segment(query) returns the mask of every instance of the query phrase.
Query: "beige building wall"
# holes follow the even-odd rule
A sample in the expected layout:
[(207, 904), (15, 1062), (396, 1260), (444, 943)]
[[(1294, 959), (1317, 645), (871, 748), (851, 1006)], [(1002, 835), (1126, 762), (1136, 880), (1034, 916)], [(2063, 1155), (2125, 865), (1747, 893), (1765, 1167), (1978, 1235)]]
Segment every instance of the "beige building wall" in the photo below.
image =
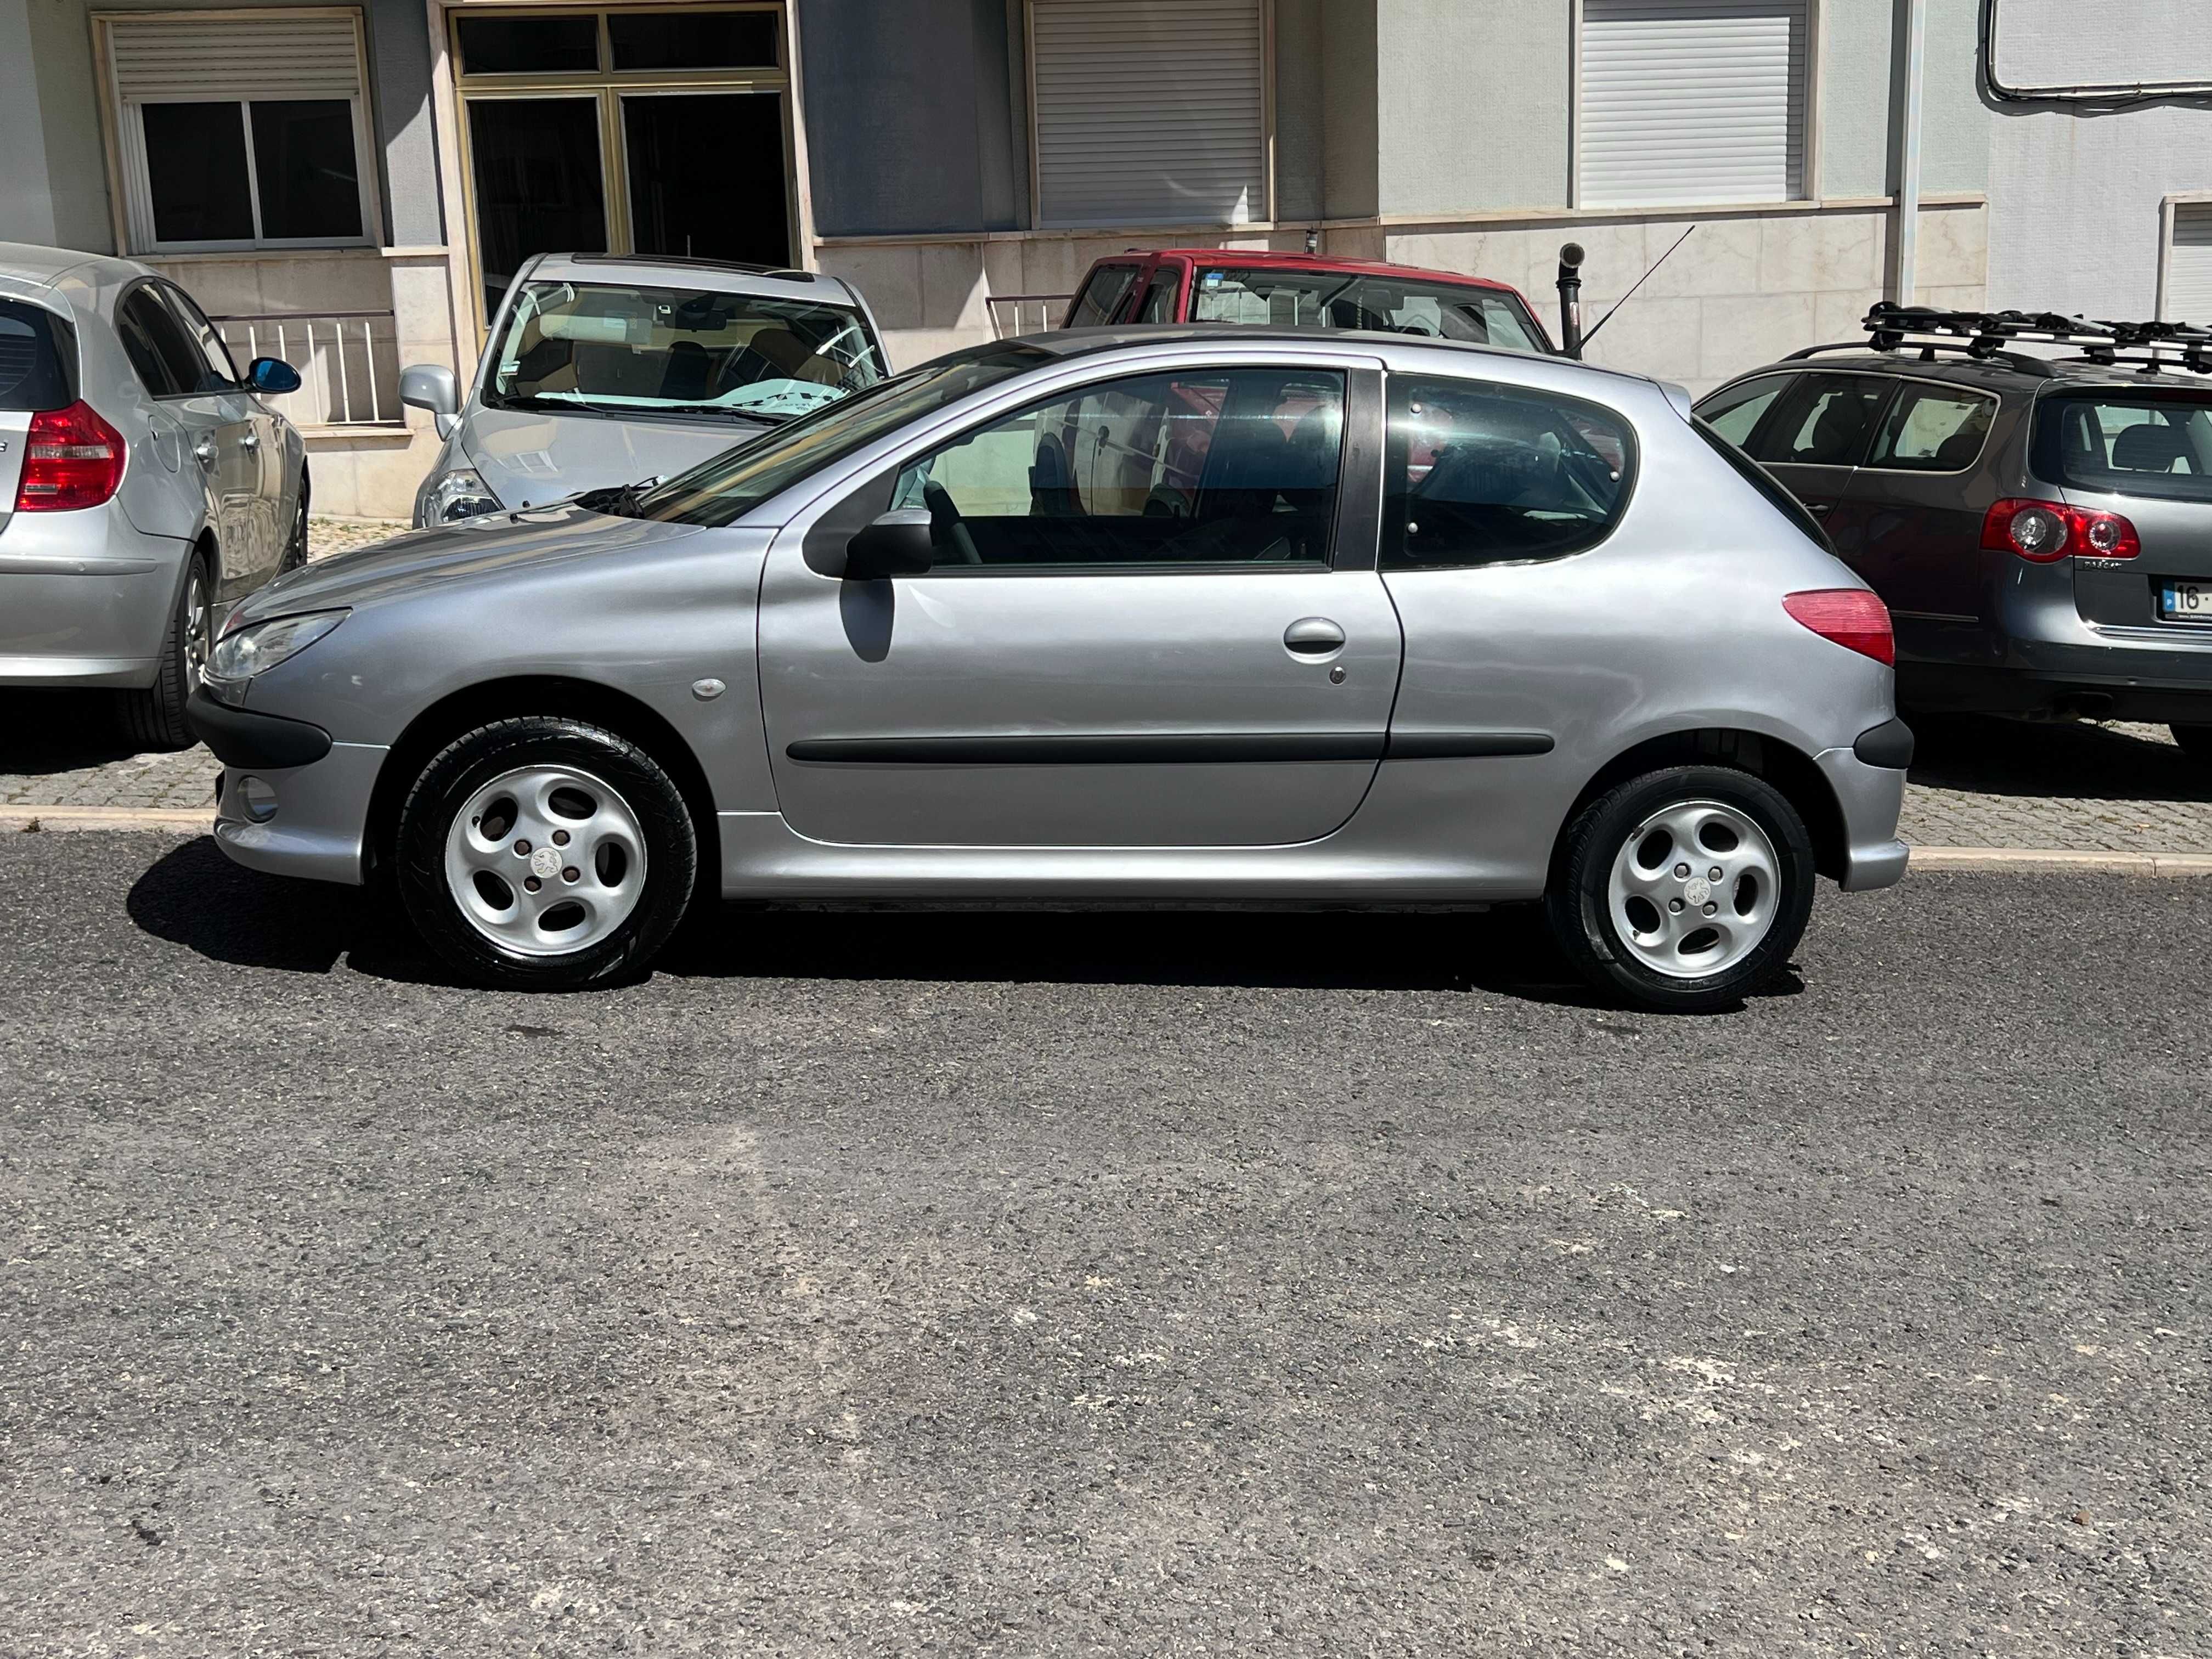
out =
[[(273, 401), (301, 428), (306, 445), (315, 514), (404, 520), (412, 514), (414, 495), (441, 447), (428, 415), (398, 403), (396, 368), (417, 362), (442, 362), (463, 372), (455, 348), (446, 249), (309, 249), (289, 254), (185, 254), (147, 258), (143, 262), (176, 280), (210, 315), (263, 317), (362, 312), (391, 314), (391, 321), (374, 320), (375, 357), (383, 368), (376, 386), (377, 422), (325, 425), (305, 392)], [(256, 339), (261, 355), (286, 356), (304, 371), (308, 366), (294, 325), (282, 339), (264, 330)], [(368, 354), (348, 351), (349, 372), (356, 378)], [(319, 339), (329, 341), (331, 325), (324, 322)], [(356, 382), (349, 386), (356, 401), (362, 392)]]
[[(1853, 338), (1868, 307), (1883, 296), (1894, 209), (1883, 198), (1838, 203), (1619, 215), (1547, 212), (1328, 226), (1319, 230), (1322, 252), (1492, 277), (1517, 287), (1556, 336), (1558, 319), (1554, 280), (1559, 245), (1571, 240), (1584, 246), (1584, 327), (1593, 326), (1687, 228), (1697, 228), (1592, 343), (1589, 361), (1682, 383), (1695, 392), (1810, 343)], [(1176, 246), (1304, 248), (1304, 228), (1237, 237), (1185, 230), (1098, 235), (1006, 232), (982, 237), (828, 238), (815, 247), (819, 268), (856, 283), (874, 307), (895, 368), (995, 337), (994, 300), (1051, 295), (1057, 304), (1027, 307), (1030, 327), (1042, 311), (1054, 320), (1091, 261), (1130, 249)], [(1917, 298), (1926, 303), (1978, 307), (1987, 292), (1987, 207), (1978, 194), (1925, 199), (1920, 218)]]

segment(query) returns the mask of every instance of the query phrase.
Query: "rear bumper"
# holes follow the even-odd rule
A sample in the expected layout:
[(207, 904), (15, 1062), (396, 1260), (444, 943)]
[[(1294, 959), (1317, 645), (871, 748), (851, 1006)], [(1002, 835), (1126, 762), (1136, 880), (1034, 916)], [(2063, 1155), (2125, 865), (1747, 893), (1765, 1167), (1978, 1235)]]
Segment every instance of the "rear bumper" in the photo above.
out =
[(0, 530), (0, 685), (143, 687), (152, 684), (191, 549), (185, 540), (143, 534), (112, 501), (99, 507), (66, 513), (10, 514)]
[(1868, 764), (1849, 747), (1824, 750), (1814, 759), (1835, 794), (1844, 828), (1843, 866), (1838, 876), (1839, 885), (1846, 891), (1865, 891), (1893, 885), (1905, 872), (1909, 850), (1896, 834), (1906, 775), (1902, 769)]
[(2154, 722), (2212, 723), (2212, 655), (2069, 647), (2021, 647), (2018, 663), (1984, 666), (1899, 663), (1896, 697), (1900, 707), (1926, 712), (2088, 717)]

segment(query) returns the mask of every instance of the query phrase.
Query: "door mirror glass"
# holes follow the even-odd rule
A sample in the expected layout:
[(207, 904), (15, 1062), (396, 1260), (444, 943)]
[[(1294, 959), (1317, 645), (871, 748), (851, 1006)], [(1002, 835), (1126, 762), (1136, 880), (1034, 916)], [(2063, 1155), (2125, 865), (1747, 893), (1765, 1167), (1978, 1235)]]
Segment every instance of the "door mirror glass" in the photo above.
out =
[(247, 371), (247, 383), (255, 392), (270, 395), (281, 395), (298, 391), (301, 385), (301, 377), (293, 367), (280, 359), (259, 356), (252, 361)]
[(927, 510), (896, 510), (881, 514), (848, 541), (844, 576), (848, 580), (865, 580), (927, 572), (934, 562), (931, 515)]

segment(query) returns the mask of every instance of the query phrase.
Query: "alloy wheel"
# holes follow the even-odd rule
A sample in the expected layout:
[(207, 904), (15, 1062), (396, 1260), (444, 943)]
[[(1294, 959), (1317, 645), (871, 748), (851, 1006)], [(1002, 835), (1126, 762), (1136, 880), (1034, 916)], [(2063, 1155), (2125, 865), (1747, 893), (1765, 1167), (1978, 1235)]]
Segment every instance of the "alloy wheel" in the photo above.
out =
[(457, 909), (479, 935), (504, 950), (528, 957), (562, 956), (590, 948), (617, 930), (640, 903), (646, 881), (646, 837), (637, 814), (615, 789), (587, 771), (559, 765), (533, 765), (506, 771), (477, 788), (447, 829), (444, 862), (447, 887)]
[(210, 652), (212, 617), (208, 595), (208, 583), (204, 569), (196, 563), (188, 578), (185, 624), (185, 682), (187, 691), (198, 685)]
[(1674, 803), (1648, 816), (1626, 838), (1612, 862), (1607, 905), (1619, 939), (1645, 967), (1672, 978), (1702, 978), (1728, 970), (1756, 949), (1773, 927), (1780, 899), (1780, 861), (1767, 834), (1750, 816), (1736, 807), (1710, 799)]

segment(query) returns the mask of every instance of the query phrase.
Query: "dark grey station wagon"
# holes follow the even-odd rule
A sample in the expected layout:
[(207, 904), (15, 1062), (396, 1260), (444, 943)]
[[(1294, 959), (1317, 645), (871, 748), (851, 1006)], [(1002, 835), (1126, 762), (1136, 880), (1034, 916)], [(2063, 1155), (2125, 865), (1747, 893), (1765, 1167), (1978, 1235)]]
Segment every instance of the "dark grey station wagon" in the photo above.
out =
[(1889, 605), (1896, 634), (1898, 701), (1903, 709), (2166, 721), (2192, 755), (2212, 762), (2212, 331), (2173, 325), (2092, 324), (2078, 319), (1875, 308), (1869, 343), (1814, 347), (1721, 386), (1698, 404), (1699, 417), (1764, 465), (1820, 520), (1838, 553)]

